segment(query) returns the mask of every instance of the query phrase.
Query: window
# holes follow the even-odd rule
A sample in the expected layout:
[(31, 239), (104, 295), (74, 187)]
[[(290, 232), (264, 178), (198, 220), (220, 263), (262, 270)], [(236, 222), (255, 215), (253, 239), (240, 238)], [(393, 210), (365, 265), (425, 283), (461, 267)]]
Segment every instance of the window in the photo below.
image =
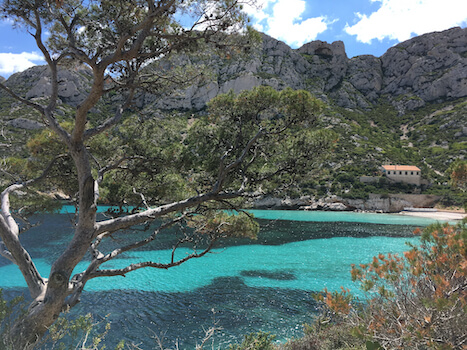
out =
[(414, 175), (413, 171), (412, 170), (411, 175)]
[(408, 172), (406, 170), (405, 175), (408, 175)]

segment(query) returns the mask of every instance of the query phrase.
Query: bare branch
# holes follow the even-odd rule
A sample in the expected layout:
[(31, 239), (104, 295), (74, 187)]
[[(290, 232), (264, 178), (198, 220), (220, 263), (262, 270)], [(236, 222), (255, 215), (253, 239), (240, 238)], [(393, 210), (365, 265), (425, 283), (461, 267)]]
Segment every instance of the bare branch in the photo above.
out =
[[(28, 285), (32, 297), (35, 298), (43, 292), (46, 284), (45, 280), (41, 277), (30, 256), (19, 241), (19, 227), (11, 212), (10, 206), (9, 195), (15, 191), (22, 189), (35, 183), (43, 179), (51, 169), (56, 160), (67, 155), (59, 155), (52, 160), (48, 166), (40, 176), (20, 184), (14, 184), (9, 186), (1, 193), (0, 198), (1, 207), (0, 216), (0, 236), (2, 241), (2, 246), (0, 246), (2, 253), (1, 255), (7, 258), (17, 264), (21, 271)], [(4, 246), (8, 249), (3, 249)]]
[(14, 184), (6, 188), (0, 195), (0, 200), (1, 208), (0, 215), (3, 220), (5, 220), (5, 223), (11, 233), (18, 237), (19, 233), (19, 228), (11, 213), (9, 195), (13, 192), (23, 188), (25, 184)]
[(98, 264), (99, 265), (113, 259), (121, 254), (130, 250), (133, 250), (148, 244), (153, 241), (160, 232), (165, 229), (174, 225), (175, 224), (184, 220), (185, 216), (181, 216), (163, 225), (153, 232), (149, 237), (145, 239), (125, 246), (121, 248), (116, 249), (110, 253), (99, 259)]
[(28, 252), (24, 248), (19, 240), (18, 232), (16, 222), (13, 223), (15, 227), (11, 227), (11, 223), (6, 220), (2, 212), (0, 216), (0, 238), (3, 244), (8, 250), (4, 249), (0, 246), (2, 254), (1, 255), (14, 262), (19, 268), (28, 286), (31, 297), (34, 299), (41, 295), (45, 289), (46, 282), (39, 273)]
[(143, 223), (149, 220), (153, 221), (155, 219), (170, 213), (182, 211), (187, 208), (196, 206), (204, 202), (224, 200), (238, 197), (242, 194), (238, 192), (224, 192), (220, 193), (214, 192), (209, 192), (209, 193), (197, 195), (184, 200), (164, 205), (141, 212), (126, 216), (95, 223), (95, 227), (94, 236), (95, 237), (104, 232), (109, 231), (113, 232), (122, 229)]
[(36, 103), (30, 101), (18, 95), (13, 91), (2, 83), (0, 83), (0, 88), (5, 91), (11, 96), (20, 102), (35, 109), (43, 116), (45, 116), (44, 111), (44, 107)]
[[(174, 266), (177, 266), (188, 260), (205, 255), (208, 252), (194, 253), (179, 261), (174, 261), (172, 257), (171, 263), (164, 264), (149, 262), (137, 264), (132, 264), (124, 269), (106, 270), (97, 270), (102, 264), (117, 257), (123, 253), (128, 251), (133, 250), (148, 244), (154, 240), (161, 231), (185, 219), (183, 215), (162, 225), (149, 236), (143, 240), (129, 244), (123, 247), (116, 249), (105, 255), (98, 251), (97, 247), (104, 238), (109, 236), (112, 232), (105, 232), (98, 236), (95, 241), (91, 246), (91, 252), (93, 259), (85, 271), (76, 275), (71, 279), (70, 288), (71, 295), (67, 303), (68, 306), (72, 306), (79, 301), (80, 296), (88, 280), (99, 277), (123, 275), (130, 272), (141, 268), (148, 267), (163, 269), (167, 269)], [(207, 249), (212, 249), (214, 242)]]
[(38, 177), (29, 180), (19, 184), (13, 184), (8, 187), (1, 193), (0, 197), (2, 212), (2, 214), (6, 215), (10, 212), (9, 201), (9, 195), (14, 192), (21, 189), (32, 185), (44, 179), (48, 174), (57, 160), (63, 158), (68, 157), (68, 154), (61, 154), (56, 156), (50, 161), (48, 165)]
[(150, 209), (149, 205), (148, 205), (145, 197), (143, 193), (137, 192), (135, 188), (133, 188), (133, 193), (140, 196), (141, 200), (141, 203), (147, 208), (145, 209)]
[(249, 151), (257, 140), (264, 134), (264, 131), (261, 127), (260, 129), (253, 138), (252, 137), (242, 151), (241, 155), (234, 161), (228, 165), (224, 167), (222, 159), (221, 162), (221, 167), (219, 171), (218, 179), (214, 187), (213, 192), (217, 192), (221, 190), (224, 182), (227, 175), (236, 168), (243, 162)]
[(205, 335), (201, 342), (201, 344), (197, 344), (195, 348), (195, 350), (203, 350), (206, 343), (214, 336), (215, 332), (220, 331), (224, 328), (217, 326), (217, 321), (214, 325), (206, 330), (205, 331)]
[(126, 267), (121, 269), (117, 269), (99, 270), (89, 275), (89, 279), (100, 277), (123, 276), (130, 272), (135, 271), (139, 269), (148, 267), (160, 269), (168, 269), (172, 267), (178, 266), (192, 259), (202, 257), (208, 253), (212, 248), (214, 244), (210, 244), (209, 246), (199, 253), (195, 252), (186, 256), (182, 259), (168, 263), (158, 263), (150, 261), (132, 264)]
[[(51, 78), (52, 92), (49, 98), (49, 103), (46, 109), (47, 113), (44, 114), (47, 119), (52, 123), (54, 128), (55, 128), (59, 125), (51, 119), (53, 119), (51, 112), (55, 109), (58, 97), (58, 70), (56, 62), (52, 58), (49, 52), (45, 46), (42, 40), (42, 27), (41, 16), (37, 7), (34, 8), (35, 26), (36, 33), (32, 36), (35, 38), (36, 44), (42, 53), (47, 64), (51, 71)], [(60, 136), (62, 136), (63, 131), (60, 127)]]
[(1, 240), (0, 242), (0, 255), (11, 261), (12, 263), (16, 264), (16, 262), (12, 255), (6, 247), (4, 243)]

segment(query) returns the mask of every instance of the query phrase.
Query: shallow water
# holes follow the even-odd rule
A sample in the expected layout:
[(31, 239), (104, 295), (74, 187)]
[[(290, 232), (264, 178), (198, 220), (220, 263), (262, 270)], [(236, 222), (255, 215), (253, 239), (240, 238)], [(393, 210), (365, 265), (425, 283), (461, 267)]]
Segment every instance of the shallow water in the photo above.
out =
[[(93, 280), (88, 283), (81, 303), (71, 312), (75, 314), (92, 312), (97, 317), (107, 315), (112, 324), (108, 339), (112, 345), (122, 338), (137, 343), (144, 349), (153, 349), (155, 342), (148, 335), (165, 335), (167, 347), (177, 340), (181, 349), (191, 349), (202, 337), (204, 330), (216, 323), (224, 329), (215, 336), (215, 344), (219, 345), (241, 340), (243, 334), (260, 330), (273, 332), (280, 340), (301, 334), (302, 324), (311, 320), (316, 309), (312, 294), (326, 287), (330, 290), (338, 290), (342, 285), (357, 292), (357, 286), (350, 281), (350, 264), (366, 263), (379, 253), (407, 251), (406, 241), (417, 242), (411, 233), (417, 226), (425, 226), (432, 221), (404, 217), (403, 221), (377, 214), (337, 213), (302, 213), (278, 211), (266, 212), (255, 211), (256, 216), (269, 218), (259, 220), (262, 228), (257, 241), (235, 240), (224, 242), (225, 248), (215, 249), (212, 254), (168, 270), (142, 269), (125, 276)], [(41, 273), (46, 275), (62, 246), (70, 240), (72, 232), (68, 214), (54, 214), (37, 217), (44, 223), (22, 236), (22, 241), (31, 254)], [(165, 262), (169, 256), (174, 239), (172, 231), (161, 236), (152, 246), (132, 252), (110, 263), (107, 267), (122, 267), (131, 262), (148, 260)], [(0, 258), (0, 286), (8, 297), (19, 291), (26, 293), (25, 284), (15, 266)], [(184, 247), (177, 253), (182, 257), (190, 251)], [(119, 240), (110, 242), (108, 250), (120, 244)], [(77, 267), (78, 272), (86, 266), (84, 261)], [(128, 233), (132, 238), (142, 233)]]

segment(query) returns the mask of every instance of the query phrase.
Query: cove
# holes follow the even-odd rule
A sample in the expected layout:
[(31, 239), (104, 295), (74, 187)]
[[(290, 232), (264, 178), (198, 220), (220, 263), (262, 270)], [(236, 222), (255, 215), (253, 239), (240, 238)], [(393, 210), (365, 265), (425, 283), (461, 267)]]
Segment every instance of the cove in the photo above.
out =
[[(207, 256), (168, 270), (143, 269), (123, 276), (89, 281), (79, 307), (72, 310), (72, 315), (92, 313), (99, 318), (107, 315), (112, 327), (107, 338), (109, 348), (121, 339), (134, 342), (144, 349), (155, 349), (155, 342), (150, 336), (153, 332), (159, 336), (165, 334), (166, 347), (178, 342), (180, 349), (193, 349), (202, 337), (204, 329), (216, 323), (224, 329), (216, 335), (215, 341), (218, 346), (241, 340), (244, 334), (261, 330), (272, 332), (282, 339), (301, 335), (303, 323), (311, 321), (317, 307), (311, 295), (324, 289), (339, 290), (342, 285), (358, 292), (350, 277), (350, 264), (369, 262), (374, 255), (387, 252), (400, 253), (407, 249), (406, 242), (416, 244), (419, 240), (411, 234), (416, 227), (428, 225), (432, 221), (408, 217), (404, 221), (370, 222), (371, 217), (378, 220), (387, 219), (381, 214), (363, 215), (359, 213), (309, 213), (303, 220), (289, 218), (304, 214), (289, 211), (254, 212), (262, 227), (257, 241), (241, 240), (228, 241)], [(46, 276), (61, 247), (71, 240), (70, 214), (51, 214), (37, 217), (43, 223), (20, 237), (42, 273)], [(130, 253), (110, 263), (108, 267), (122, 267), (131, 262), (148, 260), (164, 261), (169, 257), (173, 240), (170, 232), (153, 245)], [(7, 297), (19, 291), (27, 294), (26, 287), (16, 266), (0, 258), (0, 288), (4, 288)], [(181, 257), (189, 252), (185, 247), (177, 253)], [(85, 261), (77, 269), (84, 269)]]

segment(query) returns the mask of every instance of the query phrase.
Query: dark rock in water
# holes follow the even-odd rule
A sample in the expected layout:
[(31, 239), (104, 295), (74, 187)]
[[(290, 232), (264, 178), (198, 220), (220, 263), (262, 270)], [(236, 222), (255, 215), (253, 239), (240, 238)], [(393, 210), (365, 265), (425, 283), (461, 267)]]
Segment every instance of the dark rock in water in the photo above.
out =
[[(181, 293), (146, 292), (135, 290), (116, 290), (86, 293), (79, 305), (70, 312), (72, 316), (87, 313), (91, 308), (94, 315), (108, 315), (105, 319), (113, 324), (104, 343), (111, 349), (122, 339), (129, 343), (134, 343), (145, 349), (154, 349), (154, 336), (148, 337), (147, 333), (160, 337), (166, 348), (194, 349), (204, 336), (205, 330), (215, 325), (222, 327), (221, 331), (217, 332), (214, 337), (216, 348), (226, 348), (228, 344), (241, 342), (244, 335), (260, 329), (274, 334), (280, 339), (291, 338), (302, 334), (302, 325), (310, 320), (318, 310), (318, 304), (313, 297), (315, 292), (291, 289), (259, 288), (247, 286), (239, 276), (215, 278), (210, 285), (193, 291)], [(145, 307), (135, 307), (135, 302)]]
[(275, 280), (288, 280), (288, 281), (292, 280), (296, 280), (298, 278), (292, 272), (288, 271), (277, 270), (273, 271), (263, 270), (247, 270), (245, 271), (241, 271), (240, 275), (244, 277), (250, 277), (265, 278)]

